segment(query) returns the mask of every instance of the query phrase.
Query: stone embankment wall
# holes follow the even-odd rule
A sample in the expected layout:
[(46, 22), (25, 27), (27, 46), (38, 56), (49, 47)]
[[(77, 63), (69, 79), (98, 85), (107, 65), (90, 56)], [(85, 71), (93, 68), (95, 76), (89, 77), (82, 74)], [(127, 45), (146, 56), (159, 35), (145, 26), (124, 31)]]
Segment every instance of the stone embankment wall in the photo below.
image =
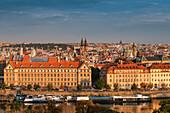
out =
[[(160, 98), (165, 97), (169, 97), (170, 99), (170, 90), (162, 91), (136, 91), (138, 92), (134, 91), (121, 91), (117, 92), (113, 91), (113, 92), (108, 91), (102, 92), (94, 92), (88, 91), (74, 92), (70, 92), (64, 91), (66, 92), (52, 91), (32, 91), (24, 90), (23, 89), (22, 94), (35, 95), (40, 95), (38, 94), (44, 95), (48, 94), (61, 95), (73, 95), (71, 96), (76, 95), (74, 96), (79, 95), (89, 95), (87, 96), (93, 95), (98, 96), (99, 94), (103, 96), (107, 96), (120, 95), (132, 95), (138, 93), (149, 95), (153, 98), (162, 97)], [(18, 92), (15, 90), (0, 90), (0, 95), (15, 94)]]

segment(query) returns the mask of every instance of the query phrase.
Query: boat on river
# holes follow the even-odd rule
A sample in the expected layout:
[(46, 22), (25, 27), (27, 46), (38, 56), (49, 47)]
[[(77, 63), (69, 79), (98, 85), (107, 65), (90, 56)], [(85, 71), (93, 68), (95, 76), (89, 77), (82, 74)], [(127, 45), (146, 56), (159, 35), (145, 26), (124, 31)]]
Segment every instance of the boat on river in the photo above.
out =
[(57, 97), (53, 95), (45, 95), (47, 96), (41, 95), (27, 95), (24, 100), (23, 102), (26, 103), (49, 103), (47, 102), (51, 100), (54, 101), (56, 103), (62, 103), (63, 101), (59, 98), (61, 97)]
[(104, 97), (89, 97), (89, 99), (93, 101), (93, 103), (105, 104), (120, 103), (134, 103), (132, 102), (136, 103), (145, 102), (150, 102), (151, 100), (152, 99), (148, 96), (137, 95), (134, 95), (130, 96), (118, 96)]

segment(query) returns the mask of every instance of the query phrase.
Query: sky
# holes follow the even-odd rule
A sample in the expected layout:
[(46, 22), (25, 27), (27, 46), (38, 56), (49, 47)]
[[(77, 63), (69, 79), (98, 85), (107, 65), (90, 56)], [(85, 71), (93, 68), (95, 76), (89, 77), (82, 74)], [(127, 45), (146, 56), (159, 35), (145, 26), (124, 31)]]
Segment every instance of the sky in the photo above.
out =
[(81, 38), (87, 38), (88, 42), (104, 42), (116, 43), (122, 40), (123, 42), (146, 43), (146, 44), (151, 43), (161, 43), (170, 44), (170, 0), (0, 0), (0, 43), (9, 42), (50, 42), (65, 43), (80, 42)]

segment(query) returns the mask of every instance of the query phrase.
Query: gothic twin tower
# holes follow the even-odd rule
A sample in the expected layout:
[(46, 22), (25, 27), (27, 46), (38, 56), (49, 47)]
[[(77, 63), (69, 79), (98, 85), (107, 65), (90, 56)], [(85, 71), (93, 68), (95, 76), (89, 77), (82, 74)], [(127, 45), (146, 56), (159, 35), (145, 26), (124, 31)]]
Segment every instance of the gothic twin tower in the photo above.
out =
[(84, 56), (88, 55), (88, 49), (87, 51), (88, 47), (88, 46), (86, 38), (85, 39), (84, 43), (83, 41), (83, 37), (81, 40), (80, 51), (80, 55), (86, 55)]

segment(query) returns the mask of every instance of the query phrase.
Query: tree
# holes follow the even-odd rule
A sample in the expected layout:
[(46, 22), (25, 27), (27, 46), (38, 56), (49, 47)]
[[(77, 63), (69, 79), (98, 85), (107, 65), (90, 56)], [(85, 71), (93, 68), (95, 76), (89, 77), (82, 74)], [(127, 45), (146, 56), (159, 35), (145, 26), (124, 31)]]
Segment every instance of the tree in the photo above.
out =
[(147, 84), (143, 82), (140, 84), (141, 88), (146, 88), (147, 86)]
[(10, 89), (14, 89), (14, 84), (10, 84)]
[(91, 74), (92, 80), (92, 84), (94, 84), (99, 78), (100, 69), (96, 67), (97, 68), (91, 67), (92, 76)]
[(107, 90), (112, 88), (110, 86), (110, 85), (107, 84), (105, 87)]
[(26, 86), (22, 85), (21, 88), (21, 89), (25, 90)]
[(50, 82), (47, 86), (48, 89), (51, 90), (53, 89), (53, 84), (51, 83)]
[(32, 89), (32, 85), (30, 84), (28, 84), (27, 87), (29, 90)]
[(36, 91), (39, 87), (40, 89), (40, 86), (35, 84), (34, 87)]
[(101, 77), (95, 84), (95, 89), (100, 89), (104, 88), (105, 82)]
[(83, 86), (81, 85), (77, 85), (77, 90), (79, 90), (79, 91), (83, 89)]
[(161, 84), (162, 88), (162, 89), (166, 89), (167, 85), (168, 84), (163, 83)]
[(149, 83), (147, 87), (147, 88), (152, 89), (153, 87), (153, 83)]
[(170, 113), (170, 100), (164, 100), (166, 101), (162, 101), (158, 104), (161, 106), (159, 109), (156, 109), (152, 112), (155, 113)]
[(114, 83), (114, 90), (117, 91), (119, 87), (118, 83)]
[(136, 90), (137, 88), (137, 86), (134, 82), (131, 87), (132, 90)]
[(6, 85), (4, 81), (1, 85), (1, 88), (4, 89), (5, 89)]

